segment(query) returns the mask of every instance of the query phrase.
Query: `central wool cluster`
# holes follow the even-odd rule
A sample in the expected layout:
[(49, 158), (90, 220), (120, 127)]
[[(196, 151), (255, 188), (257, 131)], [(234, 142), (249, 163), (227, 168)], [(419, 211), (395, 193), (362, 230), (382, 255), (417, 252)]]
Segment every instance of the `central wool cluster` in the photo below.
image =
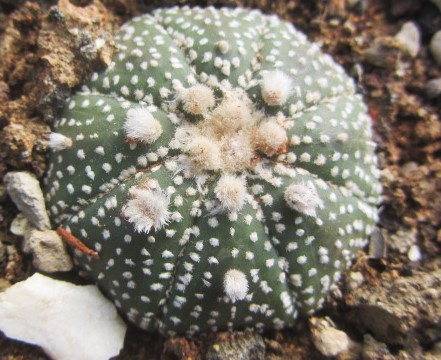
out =
[(292, 325), (299, 313), (305, 315), (318, 308), (360, 248), (364, 246), (376, 220), (380, 191), (375, 147), (371, 137), (370, 120), (360, 96), (355, 94), (353, 82), (336, 63), (289, 24), (275, 17), (244, 9), (186, 8), (159, 9), (134, 19), (122, 27), (116, 38), (119, 49), (107, 71), (93, 75), (92, 80), (72, 96), (50, 139), (52, 151), (46, 183), (46, 197), (53, 221), (71, 240), (76, 238), (83, 246), (71, 247), (78, 267), (93, 279), (127, 319), (144, 329), (170, 334), (251, 327), (259, 329), (281, 328)]

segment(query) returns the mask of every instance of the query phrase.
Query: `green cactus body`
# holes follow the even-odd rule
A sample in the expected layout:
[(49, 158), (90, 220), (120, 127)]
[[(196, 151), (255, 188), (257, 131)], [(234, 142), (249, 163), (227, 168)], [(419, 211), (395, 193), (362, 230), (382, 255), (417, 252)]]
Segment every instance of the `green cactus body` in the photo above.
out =
[(353, 84), (341, 68), (289, 24), (278, 19), (245, 9), (170, 8), (136, 18), (122, 27), (116, 38), (119, 48), (110, 67), (103, 73), (94, 75), (91, 81), (71, 97), (63, 116), (57, 123), (49, 144), (53, 149), (46, 184), (47, 200), (54, 224), (65, 228), (99, 254), (99, 260), (73, 250), (77, 264), (96, 281), (102, 290), (128, 319), (142, 328), (170, 334), (238, 328), (252, 326), (258, 329), (279, 328), (292, 325), (299, 314), (307, 314), (320, 307), (327, 293), (350, 263), (357, 249), (366, 245), (368, 236), (376, 220), (380, 189), (369, 118), (360, 96), (355, 94)]

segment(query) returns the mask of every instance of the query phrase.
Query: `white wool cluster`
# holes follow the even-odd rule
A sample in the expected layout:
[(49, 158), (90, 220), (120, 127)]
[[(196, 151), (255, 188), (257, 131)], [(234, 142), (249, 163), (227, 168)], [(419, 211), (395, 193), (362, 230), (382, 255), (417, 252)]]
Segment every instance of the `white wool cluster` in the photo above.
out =
[(287, 204), (290, 208), (306, 215), (316, 217), (316, 208), (322, 204), (322, 202), (315, 188), (312, 184), (302, 182), (298, 183), (292, 184), (285, 189), (284, 197)]
[(274, 121), (265, 121), (257, 127), (256, 136), (256, 144), (258, 149), (268, 156), (272, 156), (278, 153), (282, 152), (283, 148), (287, 145), (288, 140), (286, 132), (284, 128)]
[(193, 137), (188, 142), (185, 147), (186, 151), (197, 168), (204, 168), (208, 170), (217, 170), (221, 168), (221, 158), (220, 149), (217, 143), (210, 139), (201, 135)]
[(269, 71), (264, 74), (261, 81), (261, 90), (262, 96), (266, 104), (270, 106), (280, 106), (284, 104), (287, 100), (292, 90), (292, 82), (291, 78), (280, 70), (272, 70), (274, 71)]
[(242, 170), (250, 167), (252, 163), (252, 160), (255, 154), (253, 145), (251, 141), (251, 136), (249, 132), (239, 131), (238, 133), (233, 135), (229, 138), (226, 137), (222, 139), (221, 147), (222, 153), (223, 169), (227, 171), (234, 172)]
[(148, 233), (152, 227), (157, 231), (167, 224), (171, 215), (168, 209), (170, 198), (159, 189), (154, 189), (139, 187), (133, 187), (129, 190), (132, 197), (123, 208), (123, 214), (129, 222), (133, 223), (136, 231), (140, 233)]
[(152, 143), (160, 137), (163, 131), (162, 127), (159, 121), (153, 117), (152, 113), (148, 109), (144, 107), (140, 107), (136, 108), (128, 109), (126, 116), (126, 120), (124, 124), (124, 129), (128, 138), (131, 140), (138, 141), (146, 143)]
[(202, 84), (196, 84), (190, 88), (181, 90), (178, 96), (182, 104), (184, 111), (190, 114), (195, 115), (199, 115), (206, 114), (210, 108), (214, 107), (215, 103), (215, 98), (212, 89), (206, 85)]
[(219, 137), (225, 134), (231, 134), (241, 129), (244, 130), (248, 129), (255, 125), (258, 118), (253, 111), (253, 107), (248, 98), (243, 94), (232, 92), (227, 92), (222, 101), (213, 111), (205, 126), (207, 130), (211, 130), (217, 137)]
[(54, 151), (58, 151), (66, 149), (72, 146), (72, 139), (63, 135), (59, 133), (52, 132), (49, 137), (48, 146), (48, 147)]
[(223, 284), (225, 293), (231, 300), (233, 303), (239, 300), (244, 300), (248, 292), (248, 281), (245, 274), (241, 271), (235, 269), (231, 269), (226, 272), (224, 276), (224, 280)]
[(241, 209), (245, 203), (247, 192), (246, 186), (246, 182), (244, 177), (239, 177), (229, 174), (223, 174), (220, 178), (214, 190), (216, 196), (220, 202), (222, 209), (229, 211), (237, 211)]

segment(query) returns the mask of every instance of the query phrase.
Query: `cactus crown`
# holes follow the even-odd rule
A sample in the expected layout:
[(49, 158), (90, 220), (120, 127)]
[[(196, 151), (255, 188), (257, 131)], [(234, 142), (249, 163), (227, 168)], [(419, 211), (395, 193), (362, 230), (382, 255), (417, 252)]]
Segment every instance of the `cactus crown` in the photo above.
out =
[(171, 334), (253, 326), (257, 328), (279, 328), (293, 324), (298, 314), (306, 314), (319, 307), (330, 288), (349, 264), (357, 249), (363, 246), (376, 220), (380, 189), (369, 120), (365, 106), (342, 69), (290, 25), (275, 17), (244, 9), (170, 8), (136, 18), (123, 26), (116, 38), (119, 49), (110, 67), (102, 74), (94, 74), (91, 81), (72, 96), (50, 142), (53, 150), (46, 182), (46, 195), (53, 221), (64, 227), (99, 254), (99, 260), (74, 250), (78, 265), (93, 278), (127, 318), (142, 328)]

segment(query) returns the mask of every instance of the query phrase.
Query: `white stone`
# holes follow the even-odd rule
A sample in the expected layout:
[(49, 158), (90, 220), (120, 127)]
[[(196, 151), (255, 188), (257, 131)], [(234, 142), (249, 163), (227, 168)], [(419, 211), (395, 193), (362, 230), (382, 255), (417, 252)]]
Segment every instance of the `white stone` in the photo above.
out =
[(407, 254), (407, 255), (409, 259), (410, 260), (414, 262), (419, 261), (422, 259), (422, 254), (420, 248), (416, 245), (412, 245), (409, 250)]
[(25, 236), (29, 231), (32, 226), (31, 225), (28, 219), (21, 213), (19, 213), (12, 221), (9, 229), (12, 234), (19, 236)]
[(70, 271), (73, 267), (73, 263), (66, 249), (62, 240), (55, 230), (47, 230), (41, 231), (34, 228), (29, 231), (26, 235), (22, 251), (33, 254), (33, 264), (36, 269), (40, 271), (48, 273)]
[(344, 351), (348, 350), (350, 345), (350, 340), (346, 333), (333, 327), (327, 320), (323, 319), (315, 318), (310, 318), (312, 340), (317, 350), (323, 355), (329, 357), (333, 357), (339, 354)]
[(27, 172), (10, 172), (5, 175), (4, 180), (9, 195), (17, 207), (35, 227), (41, 230), (50, 229), (50, 222), (46, 210), (43, 195), (38, 180), (31, 174)]
[(112, 357), (118, 355), (122, 347), (126, 330), (126, 325), (118, 315), (113, 305), (93, 285), (79, 286), (66, 282), (55, 280), (37, 273), (23, 282), (19, 282), (0, 294), (0, 329), (7, 337), (40, 346), (51, 358), (59, 360), (107, 360)]
[(419, 51), (420, 47), (421, 36), (420, 31), (417, 25), (413, 22), (409, 21), (409, 22), (404, 23), (399, 32), (395, 36), (395, 38), (403, 47), (412, 58), (416, 57)]

